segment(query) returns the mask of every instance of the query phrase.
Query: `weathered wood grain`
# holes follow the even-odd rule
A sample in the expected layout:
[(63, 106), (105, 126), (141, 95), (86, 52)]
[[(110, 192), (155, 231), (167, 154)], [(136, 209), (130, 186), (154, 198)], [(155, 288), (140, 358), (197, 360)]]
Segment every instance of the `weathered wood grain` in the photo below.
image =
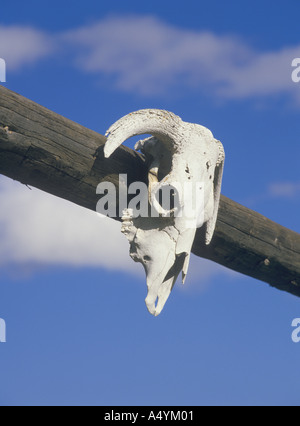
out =
[(196, 236), (193, 248), (195, 254), (214, 261), (236, 271), (268, 283), (272, 286), (300, 297), (300, 234), (294, 232), (231, 200), (222, 195), (216, 228), (212, 243), (208, 247), (203, 245), (200, 230)]
[[(14, 179), (95, 211), (99, 197), (96, 193), (96, 186), (103, 181), (111, 181), (118, 187), (119, 174), (126, 173), (128, 177), (128, 184), (135, 181), (147, 182), (147, 170), (143, 157), (137, 153), (123, 146), (118, 149), (109, 159), (104, 159), (103, 148), (106, 138), (47, 109), (5, 88), (0, 85), (0, 173)], [(192, 251), (197, 255), (214, 261), (234, 270), (266, 282), (279, 289), (300, 296), (300, 235), (269, 220), (258, 213), (244, 207), (227, 198), (222, 195), (216, 230), (212, 242), (209, 246), (205, 246), (202, 231), (198, 230)]]

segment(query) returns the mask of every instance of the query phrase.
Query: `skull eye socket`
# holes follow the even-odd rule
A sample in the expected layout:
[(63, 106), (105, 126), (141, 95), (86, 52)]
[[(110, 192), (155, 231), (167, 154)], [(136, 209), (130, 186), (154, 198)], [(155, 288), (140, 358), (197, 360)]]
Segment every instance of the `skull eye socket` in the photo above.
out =
[(155, 200), (164, 211), (169, 212), (177, 210), (180, 208), (179, 192), (178, 191), (173, 185), (169, 184), (165, 184), (161, 186), (160, 186), (156, 192), (155, 193)]
[(143, 257), (143, 259), (146, 263), (147, 262), (151, 260), (151, 257), (146, 255)]

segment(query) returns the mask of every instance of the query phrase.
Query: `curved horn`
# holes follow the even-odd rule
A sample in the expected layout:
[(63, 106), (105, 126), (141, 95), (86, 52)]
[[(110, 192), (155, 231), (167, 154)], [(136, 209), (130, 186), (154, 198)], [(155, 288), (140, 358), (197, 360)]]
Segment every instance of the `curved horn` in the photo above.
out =
[(125, 116), (112, 125), (105, 134), (108, 138), (104, 148), (104, 154), (107, 159), (124, 141), (133, 136), (145, 134), (150, 134), (154, 136), (167, 146), (171, 146), (177, 143), (178, 137), (178, 128), (182, 122), (181, 118), (170, 112), (156, 109), (144, 109), (129, 114)]

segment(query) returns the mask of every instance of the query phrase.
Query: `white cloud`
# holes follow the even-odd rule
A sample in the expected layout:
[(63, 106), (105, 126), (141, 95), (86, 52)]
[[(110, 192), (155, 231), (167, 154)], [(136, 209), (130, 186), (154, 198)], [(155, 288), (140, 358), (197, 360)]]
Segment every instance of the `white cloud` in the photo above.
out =
[(111, 17), (67, 33), (62, 38), (77, 47), (77, 66), (85, 71), (114, 76), (117, 88), (127, 91), (132, 91), (145, 95), (162, 93), (173, 88), (180, 90), (193, 89), (208, 90), (220, 97), (238, 98), (289, 92), (299, 93), (291, 79), (292, 69), (291, 65), (293, 58), (299, 56), (300, 46), (287, 47), (277, 51), (257, 52), (237, 37), (229, 36), (221, 36), (205, 31), (193, 31), (173, 27), (154, 17), (148, 16), (127, 16), (123, 17)]
[(299, 94), (297, 88), (291, 77), (293, 69), (291, 65), (293, 58), (299, 56), (300, 46), (288, 47), (279, 51), (261, 53), (257, 53), (248, 61), (243, 65), (239, 67), (233, 67), (227, 75), (227, 83), (219, 93), (227, 97), (238, 98), (261, 95), (270, 95), (278, 93), (291, 92), (296, 96)]
[(129, 248), (128, 243), (120, 231), (120, 224), (113, 220), (99, 216), (93, 212), (33, 188), (32, 190), (14, 181), (1, 177), (0, 186), (0, 265), (15, 264), (35, 264), (81, 266), (99, 266), (111, 269), (140, 273), (139, 267), (128, 256)]
[(287, 181), (285, 182), (278, 182), (272, 183), (269, 185), (268, 192), (269, 196), (273, 197), (274, 198), (288, 198), (292, 199), (297, 198), (299, 199), (300, 193), (300, 182), (291, 182)]
[(290, 46), (277, 50), (261, 52), (254, 49), (239, 37), (235, 36), (220, 35), (207, 31), (185, 29), (172, 26), (153, 16), (134, 15), (136, 16), (114, 16), (105, 18), (92, 24), (61, 33), (49, 34), (34, 28), (18, 26), (0, 26), (0, 57), (6, 60), (8, 66), (11, 70), (18, 69), (27, 64), (36, 62), (56, 51), (68, 53), (74, 56), (74, 64), (83, 71), (98, 74), (100, 78), (108, 75), (113, 86), (119, 90), (147, 96), (178, 92), (179, 95), (188, 90), (206, 92), (220, 99), (257, 97), (283, 93), (299, 98), (298, 86), (292, 80), (292, 59), (299, 57), (300, 45)]
[[(231, 62), (238, 61), (247, 54), (247, 50), (238, 40), (228, 37), (220, 37), (208, 32), (199, 32), (180, 29), (168, 25), (154, 17), (146, 16), (129, 16), (108, 18), (86, 27), (80, 28), (65, 34), (64, 39), (75, 45), (81, 54), (77, 58), (77, 65), (85, 71), (104, 73), (115, 76), (118, 88), (129, 91), (136, 91), (142, 94), (160, 93), (171, 85), (184, 86), (197, 86), (202, 82), (223, 80), (223, 69), (230, 67)], [(239, 59), (235, 57), (238, 52)]]
[(43, 32), (30, 27), (18, 26), (6, 26), (0, 25), (0, 57), (6, 61), (7, 67), (11, 70), (17, 70), (25, 65), (33, 63), (44, 57), (48, 56), (53, 51), (54, 45), (54, 41), (51, 36), (49, 36)]

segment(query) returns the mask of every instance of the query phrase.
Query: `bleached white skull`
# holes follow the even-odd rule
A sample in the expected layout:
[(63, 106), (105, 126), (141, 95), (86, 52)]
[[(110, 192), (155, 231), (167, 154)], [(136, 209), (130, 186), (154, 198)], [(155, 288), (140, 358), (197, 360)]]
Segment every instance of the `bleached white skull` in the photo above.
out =
[[(197, 124), (183, 122), (181, 118), (170, 112), (156, 109), (145, 109), (128, 114), (110, 127), (106, 134), (108, 138), (104, 148), (104, 154), (107, 159), (124, 141), (133, 136), (147, 134), (153, 136), (137, 143), (135, 149), (142, 151), (149, 165), (148, 181), (148, 196), (152, 217), (136, 217), (131, 209), (124, 209), (122, 230), (130, 243), (130, 255), (134, 260), (143, 264), (146, 273), (148, 292), (146, 304), (150, 313), (157, 316), (162, 310), (181, 270), (183, 283), (187, 273), (192, 246), (197, 228), (205, 226), (205, 243), (209, 245), (214, 232), (218, 211), (225, 154), (222, 143), (214, 138), (210, 130)], [(160, 191), (171, 188), (175, 192), (177, 203), (168, 206), (159, 199)]]

